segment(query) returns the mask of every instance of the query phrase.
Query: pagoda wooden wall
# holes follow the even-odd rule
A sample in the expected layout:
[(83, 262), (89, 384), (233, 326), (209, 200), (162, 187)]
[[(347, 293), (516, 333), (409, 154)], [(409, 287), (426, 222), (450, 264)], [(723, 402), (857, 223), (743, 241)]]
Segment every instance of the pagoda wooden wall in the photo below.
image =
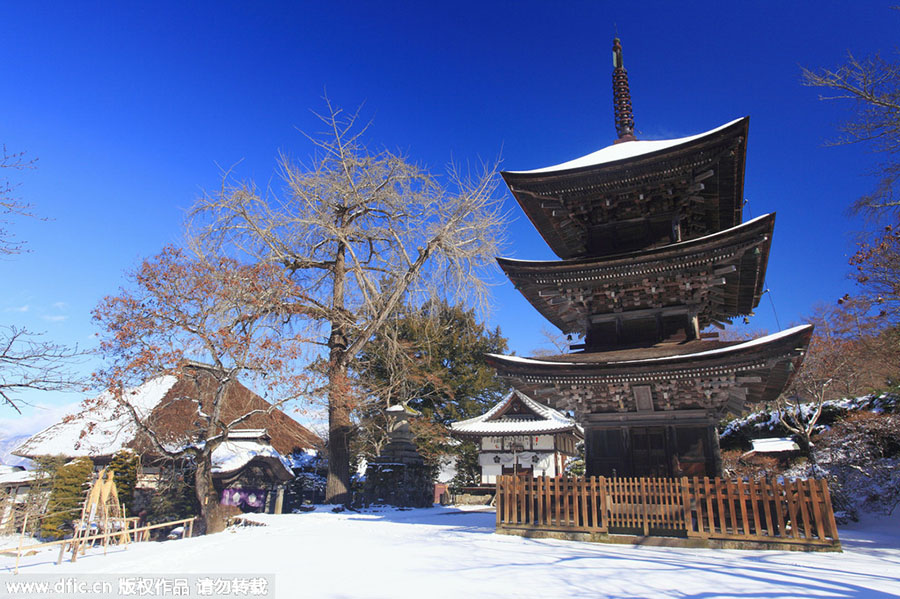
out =
[(587, 476), (643, 476), (664, 477), (697, 476), (721, 476), (721, 459), (719, 454), (717, 432), (713, 424), (687, 424), (674, 425), (648, 422), (623, 424), (618, 426), (590, 426), (585, 428), (585, 450), (586, 472)]

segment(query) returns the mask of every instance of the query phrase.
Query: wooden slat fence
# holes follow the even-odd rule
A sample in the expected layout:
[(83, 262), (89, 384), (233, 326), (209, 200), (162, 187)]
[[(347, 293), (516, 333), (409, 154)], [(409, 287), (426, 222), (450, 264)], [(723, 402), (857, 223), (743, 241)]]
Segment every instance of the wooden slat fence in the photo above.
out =
[(646, 536), (669, 536), (724, 540), (788, 543), (829, 547), (840, 546), (827, 482), (823, 480), (771, 481), (749, 481), (714, 478), (670, 478), (540, 477), (502, 476), (497, 479), (497, 530), (538, 530)]

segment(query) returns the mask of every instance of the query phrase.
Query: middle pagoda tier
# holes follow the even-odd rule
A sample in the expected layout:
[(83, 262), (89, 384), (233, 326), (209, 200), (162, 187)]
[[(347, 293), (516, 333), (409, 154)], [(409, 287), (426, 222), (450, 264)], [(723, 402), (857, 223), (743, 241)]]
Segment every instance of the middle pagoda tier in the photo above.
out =
[(561, 261), (497, 260), (513, 284), (542, 315), (564, 333), (582, 335), (585, 341), (573, 353), (537, 358), (489, 355), (488, 362), (518, 389), (555, 408), (572, 412), (585, 429), (587, 474), (596, 475), (651, 476), (718, 475), (721, 471), (716, 424), (727, 413), (741, 414), (749, 403), (774, 400), (782, 391), (801, 362), (813, 329), (809, 324), (749, 341), (723, 341), (702, 331), (752, 313), (762, 297), (776, 215), (766, 214), (742, 224), (744, 166), (749, 118), (742, 118), (702, 134), (673, 140), (637, 141), (632, 133), (608, 147), (578, 159), (538, 170), (501, 173), (528, 218)]
[(764, 287), (765, 273), (774, 223), (774, 214), (769, 214), (724, 231), (682, 242), (624, 254), (557, 261), (526, 261), (498, 258), (499, 264), (514, 285), (540, 313), (563, 332), (585, 336), (585, 349), (594, 350), (699, 339), (704, 328), (750, 314), (759, 302)]

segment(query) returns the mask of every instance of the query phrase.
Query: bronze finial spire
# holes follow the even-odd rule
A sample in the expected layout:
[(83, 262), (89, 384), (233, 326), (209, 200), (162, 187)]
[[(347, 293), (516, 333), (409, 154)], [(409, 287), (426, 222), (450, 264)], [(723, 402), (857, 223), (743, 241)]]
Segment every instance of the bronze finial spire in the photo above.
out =
[(635, 140), (634, 131), (634, 120), (627, 73), (623, 63), (621, 42), (617, 36), (613, 43), (613, 80), (615, 125), (618, 136), (614, 143)]

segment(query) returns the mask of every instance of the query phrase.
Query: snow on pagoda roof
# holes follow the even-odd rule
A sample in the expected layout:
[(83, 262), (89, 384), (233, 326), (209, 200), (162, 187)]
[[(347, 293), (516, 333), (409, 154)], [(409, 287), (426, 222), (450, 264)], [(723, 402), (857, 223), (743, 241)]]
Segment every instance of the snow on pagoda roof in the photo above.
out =
[(711, 241), (719, 241), (726, 242), (737, 235), (748, 232), (755, 225), (765, 220), (772, 220), (776, 217), (774, 212), (768, 212), (738, 225), (698, 237), (664, 245), (650, 249), (636, 250), (597, 257), (593, 256), (586, 258), (569, 258), (565, 260), (524, 260), (517, 258), (510, 258), (498, 257), (497, 261), (502, 268), (505, 263), (513, 266), (551, 268), (558, 270), (565, 268), (580, 269), (596, 265), (600, 265), (617, 260), (623, 260), (627, 259), (635, 264), (659, 259), (659, 254), (698, 247)]
[[(47, 455), (63, 455), (69, 457), (95, 457), (111, 455), (123, 449), (137, 435), (137, 428), (128, 409), (118, 403), (109, 393), (105, 392), (97, 398), (96, 403), (89, 408), (70, 416), (34, 435), (13, 450), (12, 454), (24, 457)], [(148, 416), (178, 380), (175, 376), (168, 375), (155, 378), (124, 392), (123, 397), (142, 418)]]
[(689, 247), (694, 245), (698, 246), (704, 243), (728, 238), (752, 228), (756, 224), (764, 220), (774, 218), (774, 213), (765, 213), (733, 227), (710, 233), (706, 235), (685, 240), (653, 248), (649, 250), (645, 249), (606, 255), (600, 257), (574, 258), (563, 260), (533, 260), (501, 257), (497, 258), (498, 262), (525, 266), (535, 266), (557, 268), (561, 267), (582, 268), (593, 263), (600, 264), (614, 260), (628, 258), (636, 262), (642, 259), (658, 259), (657, 254)]
[[(804, 330), (813, 329), (812, 325), (807, 324), (794, 327), (769, 335), (743, 342), (698, 352), (635, 359), (619, 360), (612, 360), (604, 363), (612, 365), (628, 365), (646, 363), (664, 363), (670, 361), (689, 359), (718, 355), (725, 355), (738, 352), (742, 350), (775, 342), (783, 338), (787, 338)], [(517, 363), (532, 366), (549, 366), (562, 368), (572, 366), (598, 366), (598, 361), (579, 361), (578, 357), (585, 354), (568, 354), (574, 359), (568, 360), (559, 359), (553, 361), (514, 356), (488, 353), (488, 356), (507, 363)]]
[[(554, 409), (539, 403), (518, 390), (513, 389), (499, 402), (484, 414), (480, 416), (450, 424), (451, 430), (460, 434), (487, 435), (523, 434), (562, 432), (574, 429), (583, 436), (583, 430), (573, 419)], [(537, 418), (528, 420), (507, 418), (503, 416), (505, 409), (515, 399), (520, 400)]]
[(812, 329), (813, 325), (806, 324), (797, 326), (772, 334), (747, 341), (742, 343), (694, 353), (688, 355), (647, 358), (636, 361), (651, 362), (677, 358), (710, 356), (716, 354), (722, 354), (739, 351), (744, 349), (766, 344), (795, 334), (805, 329)]
[(620, 142), (603, 148), (587, 155), (555, 165), (526, 171), (508, 171), (513, 174), (538, 174), (569, 170), (604, 164), (637, 157), (655, 152), (674, 148), (716, 133), (741, 121), (746, 117), (734, 120), (714, 129), (692, 136), (666, 140), (641, 140)]

